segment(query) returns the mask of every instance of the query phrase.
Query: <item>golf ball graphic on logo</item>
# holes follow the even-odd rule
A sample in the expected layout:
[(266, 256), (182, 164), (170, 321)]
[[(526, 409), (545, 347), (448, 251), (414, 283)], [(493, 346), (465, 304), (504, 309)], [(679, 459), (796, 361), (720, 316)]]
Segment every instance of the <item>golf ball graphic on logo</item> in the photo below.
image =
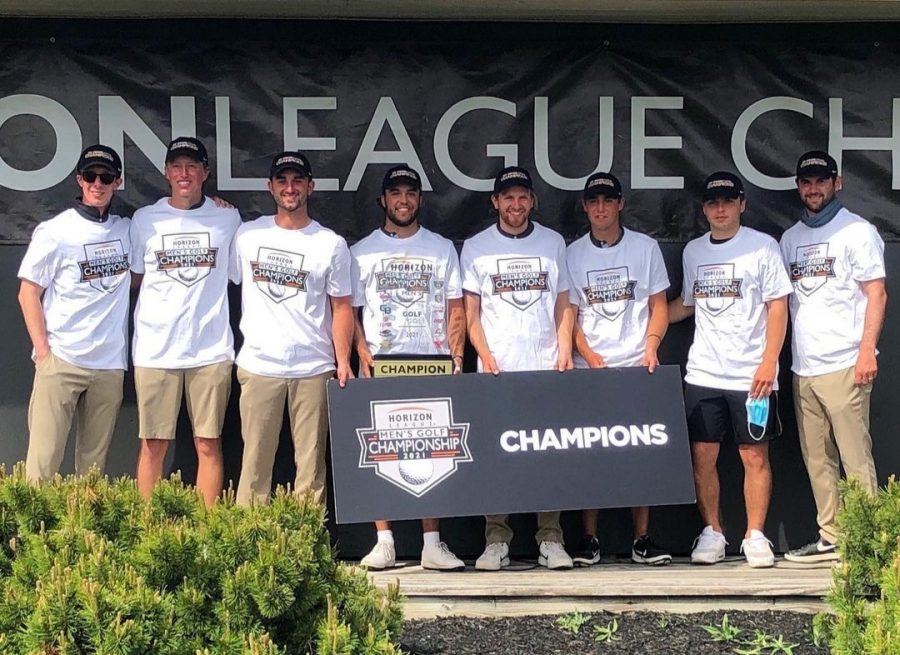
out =
[(159, 271), (163, 271), (171, 278), (187, 286), (191, 286), (208, 276), (212, 269), (216, 267), (218, 248), (211, 247), (209, 232), (195, 233), (167, 234), (162, 235), (162, 249), (155, 252)]
[(542, 293), (548, 290), (548, 273), (542, 269), (540, 257), (517, 257), (497, 260), (497, 274), (491, 275), (493, 294), (498, 295), (504, 300), (518, 309), (523, 310), (528, 309), (541, 298)]
[(736, 300), (742, 298), (742, 292), (743, 278), (735, 278), (735, 263), (718, 264), (700, 265), (697, 269), (697, 276), (693, 285), (692, 295), (697, 307), (714, 316), (721, 314), (733, 306)]
[(271, 300), (278, 303), (296, 296), (301, 292), (306, 292), (309, 271), (303, 270), (304, 254), (297, 253), (266, 247), (259, 247), (256, 258), (249, 262), (251, 270), (252, 278), (261, 292)]
[(382, 270), (375, 273), (378, 291), (391, 293), (389, 300), (404, 307), (410, 308), (415, 304), (421, 302), (426, 296), (430, 289), (435, 267), (433, 260), (419, 257), (397, 257), (381, 261)]
[(623, 266), (610, 269), (587, 271), (587, 285), (583, 290), (588, 303), (595, 313), (607, 320), (612, 321), (623, 315), (628, 306), (629, 302), (635, 299), (635, 293), (636, 281), (629, 279), (628, 268)]
[(472, 461), (466, 441), (469, 423), (455, 423), (452, 414), (452, 401), (448, 398), (430, 398), (393, 401), (374, 401), (370, 403), (372, 426), (367, 428), (357, 428), (357, 435), (361, 446), (359, 468), (374, 468), (377, 475), (392, 484), (417, 497), (424, 494), (456, 471), (459, 463)]
[(803, 245), (796, 248), (796, 255), (789, 265), (790, 278), (798, 291), (805, 296), (810, 296), (828, 283), (828, 279), (835, 277), (834, 265), (836, 258), (828, 256), (828, 243)]
[(117, 289), (129, 269), (128, 257), (120, 240), (114, 240), (106, 242), (89, 244), (84, 244), (85, 260), (79, 262), (81, 273), (81, 281), (86, 282), (99, 291), (110, 293)]

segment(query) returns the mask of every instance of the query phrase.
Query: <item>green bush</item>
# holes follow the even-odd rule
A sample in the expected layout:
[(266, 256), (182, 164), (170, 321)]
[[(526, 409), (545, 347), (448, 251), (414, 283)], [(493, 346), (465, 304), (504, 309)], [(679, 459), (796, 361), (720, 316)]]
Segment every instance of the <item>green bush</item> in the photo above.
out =
[(835, 614), (816, 616), (816, 631), (827, 638), (833, 655), (900, 655), (900, 486), (892, 476), (886, 487), (873, 496), (866, 493), (856, 480), (842, 484), (843, 507), (838, 518), (841, 537), (838, 544), (842, 562), (834, 569), (834, 586), (827, 599)]
[(0, 469), (0, 655), (299, 655), (304, 653), (386, 655), (399, 653), (391, 639), (398, 633), (403, 619), (397, 588), (381, 594), (361, 571), (336, 563), (324, 522), (323, 507), (279, 490), (269, 506), (238, 508), (230, 497), (207, 511), (196, 491), (176, 479), (160, 482), (149, 503), (143, 501), (131, 479), (110, 480), (100, 475), (60, 478), (40, 487), (26, 483), (21, 465), (9, 476)]

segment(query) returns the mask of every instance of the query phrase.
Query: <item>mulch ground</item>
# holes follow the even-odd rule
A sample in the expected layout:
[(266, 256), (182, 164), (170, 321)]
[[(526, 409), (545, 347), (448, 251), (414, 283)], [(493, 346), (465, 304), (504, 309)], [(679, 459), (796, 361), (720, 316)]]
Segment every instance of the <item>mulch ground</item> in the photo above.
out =
[[(563, 629), (558, 622), (559, 616), (541, 616), (491, 619), (449, 618), (407, 622), (399, 644), (408, 655), (711, 655), (739, 653), (765, 655), (827, 655), (827, 648), (814, 646), (812, 635), (812, 615), (786, 611), (728, 612), (728, 623), (741, 631), (732, 642), (716, 641), (701, 626), (721, 626), (724, 611), (711, 611), (695, 614), (672, 614), (653, 612), (639, 612), (619, 614), (603, 613), (585, 614), (586, 620), (576, 633)], [(618, 628), (608, 641), (595, 641), (595, 630), (609, 625), (615, 618)], [(758, 636), (756, 631), (761, 631), (766, 640)]]

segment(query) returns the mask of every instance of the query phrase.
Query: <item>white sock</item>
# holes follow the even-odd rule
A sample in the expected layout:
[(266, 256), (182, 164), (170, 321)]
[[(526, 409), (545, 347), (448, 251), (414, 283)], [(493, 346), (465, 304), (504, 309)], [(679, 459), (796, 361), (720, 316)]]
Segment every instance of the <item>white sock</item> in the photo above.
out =
[(433, 546), (438, 546), (440, 542), (440, 535), (439, 531), (434, 531), (430, 532), (423, 532), (423, 545), (426, 546), (432, 545)]
[(394, 544), (394, 539), (393, 534), (391, 529), (386, 530), (377, 530), (377, 543), (384, 543), (392, 545)]

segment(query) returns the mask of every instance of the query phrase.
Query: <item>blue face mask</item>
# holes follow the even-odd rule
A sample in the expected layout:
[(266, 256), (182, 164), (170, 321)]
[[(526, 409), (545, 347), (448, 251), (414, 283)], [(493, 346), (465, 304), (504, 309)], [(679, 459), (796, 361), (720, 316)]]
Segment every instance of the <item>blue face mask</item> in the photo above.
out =
[[(769, 398), (756, 398), (748, 397), (745, 403), (747, 412), (748, 430), (751, 436), (757, 440), (761, 440), (765, 435), (768, 422), (769, 410)], [(762, 429), (762, 433), (757, 437), (754, 433), (754, 426)]]

